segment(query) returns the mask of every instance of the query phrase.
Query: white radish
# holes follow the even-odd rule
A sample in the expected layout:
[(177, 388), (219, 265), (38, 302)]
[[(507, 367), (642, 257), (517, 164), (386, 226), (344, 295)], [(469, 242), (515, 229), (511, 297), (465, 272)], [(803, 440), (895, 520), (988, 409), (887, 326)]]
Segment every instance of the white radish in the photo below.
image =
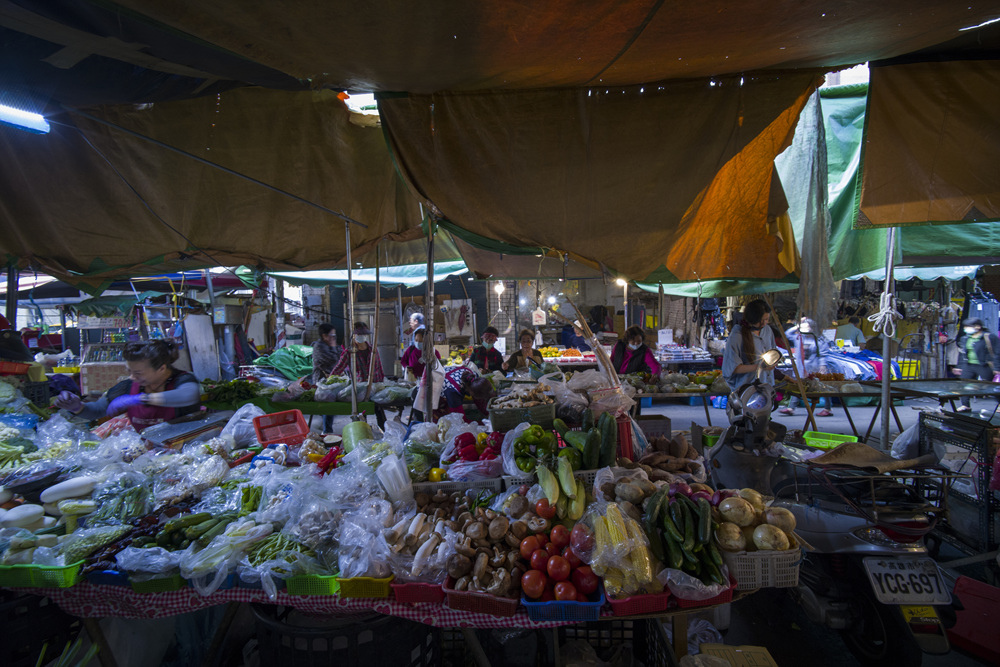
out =
[(58, 517), (62, 516), (63, 514), (58, 507), (58, 503), (45, 503), (43, 506), (45, 513), (51, 516)]
[(43, 503), (50, 503), (69, 498), (77, 498), (90, 494), (98, 483), (98, 479), (88, 476), (82, 476), (61, 482), (50, 487), (41, 493), (40, 498)]
[(42, 518), (44, 514), (43, 506), (30, 504), (24, 504), (8, 510), (0, 521), (0, 526), (7, 528), (11, 528), (26, 527)]
[(0, 485), (0, 504), (4, 504), (10, 501), (13, 497), (13, 493)]

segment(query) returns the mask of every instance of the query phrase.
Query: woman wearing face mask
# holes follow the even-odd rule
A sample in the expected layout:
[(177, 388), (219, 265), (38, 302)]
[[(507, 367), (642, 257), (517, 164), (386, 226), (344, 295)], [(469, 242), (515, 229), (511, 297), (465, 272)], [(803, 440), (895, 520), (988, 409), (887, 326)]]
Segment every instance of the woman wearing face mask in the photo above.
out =
[(632, 326), (627, 329), (623, 340), (618, 341), (613, 350), (611, 356), (612, 365), (619, 374), (624, 374), (644, 372), (649, 373), (654, 376), (658, 376), (661, 370), (661, 366), (656, 360), (652, 352), (644, 342), (644, 332), (639, 326)]
[[(742, 320), (732, 328), (723, 356), (722, 373), (724, 379), (732, 391), (738, 391), (740, 387), (755, 380), (761, 354), (775, 347), (774, 333), (770, 327), (770, 308), (764, 300), (753, 300), (745, 306)], [(774, 374), (773, 367), (766, 367), (761, 374), (761, 382), (774, 385)]]
[(125, 413), (138, 433), (150, 426), (195, 412), (200, 408), (201, 387), (193, 374), (175, 369), (171, 364), (178, 359), (178, 350), (173, 342), (157, 340), (127, 344), (123, 353), (129, 378), (120, 382), (95, 401), (84, 404), (79, 397), (69, 392), (62, 392), (55, 402), (57, 407), (67, 410), (88, 420)]
[[(353, 344), (356, 355), (356, 366), (358, 375), (357, 382), (368, 382), (369, 367), (372, 359), (373, 349), (370, 343), (371, 339), (370, 331), (367, 325), (359, 322), (354, 324), (353, 339)], [(351, 354), (346, 349), (330, 375), (349, 375)], [(384, 382), (384, 374), (379, 357), (375, 354), (371, 382)]]
[[(791, 355), (800, 375), (804, 375), (812, 373), (826, 373), (827, 369), (825, 359), (829, 351), (829, 342), (820, 335), (817, 335), (815, 322), (809, 318), (802, 317), (799, 324), (787, 330), (786, 335), (792, 347)], [(814, 415), (824, 417), (833, 415), (831, 410), (832, 402), (828, 396), (819, 400), (821, 409)], [(780, 411), (783, 415), (793, 415), (800, 399), (794, 394), (790, 397), (788, 406)]]
[(475, 348), (470, 358), (470, 362), (474, 363), (484, 375), (485, 374), (502, 369), (504, 362), (501, 353), (494, 348), (499, 336), (499, 334), (496, 328), (489, 326), (484, 331), (481, 338), (482, 345)]
[[(423, 347), (426, 331), (425, 326), (419, 326), (413, 331), (414, 341), (408, 346), (401, 359), (401, 364), (404, 369), (413, 375), (414, 379), (419, 380), (423, 375), (425, 367), (423, 360)], [(435, 354), (439, 360), (441, 356), (435, 349)]]
[[(963, 323), (963, 330), (956, 341), (959, 349), (959, 367), (953, 369), (953, 373), (965, 379), (992, 381), (996, 372), (1000, 367), (1000, 339), (994, 334), (986, 330), (983, 321), (978, 318), (968, 318)], [(964, 412), (971, 410), (971, 404), (970, 397), (964, 395), (961, 399), (961, 404), (957, 411)]]
[(520, 348), (512, 354), (502, 366), (503, 371), (511, 370), (524, 369), (528, 367), (528, 361), (531, 360), (541, 366), (543, 362), (543, 358), (540, 352), (533, 347), (535, 337), (531, 330), (525, 329), (520, 332), (519, 338)]

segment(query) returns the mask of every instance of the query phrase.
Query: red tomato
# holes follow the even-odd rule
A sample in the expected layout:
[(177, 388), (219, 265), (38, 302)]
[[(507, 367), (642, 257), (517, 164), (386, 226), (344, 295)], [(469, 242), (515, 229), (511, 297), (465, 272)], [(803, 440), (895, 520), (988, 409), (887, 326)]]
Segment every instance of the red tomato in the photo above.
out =
[(536, 570), (530, 570), (521, 577), (521, 584), (522, 590), (527, 597), (535, 599), (541, 597), (547, 586), (547, 578), (544, 573)]
[[(553, 556), (548, 560), (547, 567), (547, 572), (550, 578), (557, 582), (561, 582), (569, 579), (571, 569), (567, 560), (560, 556)], [(573, 597), (575, 598), (575, 592)]]
[(543, 593), (540, 598), (540, 602), (549, 602), (555, 600), (554, 590), (550, 581), (550, 583), (545, 589)]
[(568, 546), (563, 549), (561, 556), (562, 555), (570, 564), (571, 568), (575, 569), (585, 564), (583, 562), (572, 549), (572, 547)]
[(581, 566), (572, 572), (572, 580), (577, 589), (582, 593), (586, 595), (594, 594), (599, 586), (599, 579), (589, 566)]
[(534, 536), (528, 536), (522, 540), (519, 550), (521, 557), (526, 560), (530, 559), (533, 552), (539, 548), (539, 544), (537, 538)]
[(548, 499), (542, 498), (535, 503), (535, 513), (539, 516), (546, 519), (551, 519), (555, 517), (556, 513), (556, 508), (549, 503)]
[(544, 547), (550, 556), (560, 555), (560, 549), (555, 543), (550, 541)]
[(549, 555), (547, 551), (543, 549), (537, 549), (530, 555), (530, 567), (534, 570), (546, 572)]
[(577, 602), (590, 602), (590, 600), (587, 596), (582, 593), (578, 591), (577, 594)]
[(562, 601), (576, 601), (577, 599), (578, 593), (575, 586), (571, 583), (566, 581), (561, 581), (554, 586), (555, 599)]
[(534, 536), (538, 542), (540, 548), (544, 548), (544, 547), (549, 541), (549, 533), (539, 533)]
[(571, 530), (570, 543), (574, 551), (578, 555), (584, 555), (589, 553), (593, 550), (594, 544), (594, 536), (590, 529), (582, 523), (579, 523)]
[(550, 540), (554, 543), (561, 549), (570, 544), (570, 531), (564, 525), (557, 525), (552, 528), (550, 535)]

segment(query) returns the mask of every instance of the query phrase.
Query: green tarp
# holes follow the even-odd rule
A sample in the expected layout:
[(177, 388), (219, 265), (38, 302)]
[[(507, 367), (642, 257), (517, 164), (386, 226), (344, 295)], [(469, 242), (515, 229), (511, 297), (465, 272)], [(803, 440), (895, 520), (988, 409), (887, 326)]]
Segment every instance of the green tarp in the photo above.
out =
[(254, 365), (273, 367), (289, 379), (293, 380), (312, 374), (312, 347), (303, 345), (291, 345), (279, 349), (270, 355), (261, 357), (254, 360)]
[(147, 291), (134, 295), (97, 297), (66, 306), (73, 310), (79, 315), (94, 317), (114, 317), (128, 315), (135, 305), (153, 297), (161, 296), (160, 292)]

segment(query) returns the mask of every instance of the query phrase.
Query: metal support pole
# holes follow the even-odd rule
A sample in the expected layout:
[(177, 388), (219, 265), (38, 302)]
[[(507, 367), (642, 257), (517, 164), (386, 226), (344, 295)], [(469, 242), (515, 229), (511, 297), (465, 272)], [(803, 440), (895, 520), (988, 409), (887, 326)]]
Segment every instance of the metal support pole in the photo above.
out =
[(434, 275), (434, 237), (433, 220), (429, 220), (428, 229), (428, 247), (425, 322), (426, 330), (424, 340), (423, 353), (425, 368), (423, 377), (424, 383), (424, 419), (428, 422), (433, 421), (433, 370), (435, 366), (434, 329), (435, 302)]
[(368, 381), (365, 396), (366, 400), (370, 400), (372, 382), (376, 357), (378, 353), (378, 336), (380, 321), (380, 294), (381, 290), (380, 281), (380, 264), (378, 256), (378, 248), (376, 245), (375, 288), (375, 313), (370, 345), (371, 349), (368, 372)]
[(6, 285), (7, 289), (6, 298), (6, 317), (10, 324), (12, 330), (17, 330), (16, 317), (17, 312), (19, 272), (15, 264), (8, 265)]
[[(206, 288), (208, 292), (209, 298), (213, 336), (215, 339), (215, 331), (214, 327), (215, 323), (216, 304), (214, 291), (211, 272), (210, 269), (205, 269)], [(220, 357), (217, 352), (216, 364), (219, 371), (219, 377), (222, 378)], [(217, 350), (223, 347), (217, 343)]]
[[(892, 362), (890, 356), (890, 340), (886, 330), (889, 324), (888, 318), (881, 332), (883, 341), (882, 349), (883, 369), (881, 402), (882, 406), (882, 420), (881, 425), (880, 448), (885, 451), (889, 449), (889, 433), (891, 421), (891, 390)], [(886, 272), (884, 290), (884, 294), (894, 294), (894, 281), (893, 277), (894, 265), (894, 251), (896, 227), (888, 227), (886, 234)]]
[(351, 231), (349, 222), (345, 222), (346, 244), (346, 258), (348, 270), (348, 315), (349, 319), (347, 333), (350, 357), (350, 368), (353, 387), (351, 394), (351, 400), (352, 410), (351, 417), (353, 421), (358, 421), (357, 393), (358, 385), (357, 364), (356, 345), (352, 334), (355, 318), (354, 288), (352, 268), (351, 245)]

